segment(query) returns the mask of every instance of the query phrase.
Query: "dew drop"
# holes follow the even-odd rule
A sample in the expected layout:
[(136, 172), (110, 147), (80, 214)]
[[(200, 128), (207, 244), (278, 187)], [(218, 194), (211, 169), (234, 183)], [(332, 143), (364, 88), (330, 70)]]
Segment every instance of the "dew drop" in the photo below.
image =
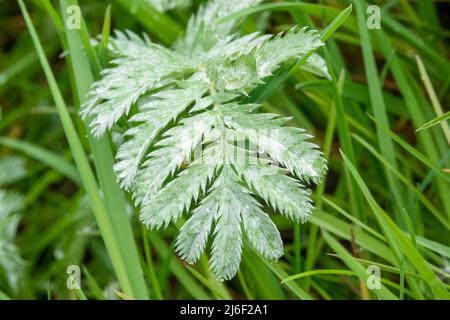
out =
[(54, 250), (54, 255), (57, 260), (61, 260), (63, 259), (65, 255), (63, 251), (64, 250), (62, 250), (59, 248), (58, 248)]
[(232, 117), (228, 116), (225, 116), (224, 119), (224, 124), (228, 126), (229, 126), (231, 125)]

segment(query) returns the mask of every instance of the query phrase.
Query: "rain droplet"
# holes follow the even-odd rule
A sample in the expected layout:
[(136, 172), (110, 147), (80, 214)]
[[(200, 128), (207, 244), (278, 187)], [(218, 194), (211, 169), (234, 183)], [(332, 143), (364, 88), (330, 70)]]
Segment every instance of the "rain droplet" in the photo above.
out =
[(65, 255), (63, 251), (64, 250), (62, 250), (59, 248), (58, 248), (54, 250), (54, 255), (57, 260), (61, 260), (63, 259)]
[(229, 126), (231, 125), (232, 117), (228, 116), (225, 116), (224, 119), (224, 124), (228, 126)]

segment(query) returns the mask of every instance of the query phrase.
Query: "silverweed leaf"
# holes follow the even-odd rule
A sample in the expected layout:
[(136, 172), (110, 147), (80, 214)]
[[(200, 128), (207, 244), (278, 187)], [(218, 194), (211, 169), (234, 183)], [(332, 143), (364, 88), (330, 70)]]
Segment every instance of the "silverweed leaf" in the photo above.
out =
[[(220, 280), (228, 280), (234, 277), (239, 267), (245, 237), (257, 253), (267, 260), (278, 260), (283, 253), (282, 240), (276, 227), (263, 208), (268, 207), (297, 222), (304, 222), (312, 212), (313, 206), (306, 184), (320, 182), (327, 169), (321, 152), (304, 130), (285, 126), (288, 119), (274, 114), (257, 112), (259, 106), (243, 102), (250, 92), (287, 62), (300, 59), (323, 45), (316, 31), (296, 28), (274, 36), (255, 33), (243, 36), (233, 33), (240, 20), (217, 24), (218, 19), (261, 2), (257, 0), (212, 0), (190, 19), (185, 34), (176, 42), (173, 51), (129, 31), (116, 33), (110, 44), (112, 58), (111, 67), (103, 71), (103, 77), (92, 86), (87, 103), (82, 107), (81, 115), (89, 120), (92, 131), (97, 137), (114, 128), (121, 129), (123, 142), (119, 147), (114, 168), (122, 187), (132, 193), (136, 204), (140, 207), (140, 220), (151, 229), (164, 228), (176, 221), (185, 213), (188, 217), (178, 236), (175, 247), (180, 256), (189, 263), (196, 263), (208, 245), (208, 238), (212, 237), (210, 265), (212, 273)], [(319, 54), (313, 54), (302, 69), (328, 78), (327, 66)]]

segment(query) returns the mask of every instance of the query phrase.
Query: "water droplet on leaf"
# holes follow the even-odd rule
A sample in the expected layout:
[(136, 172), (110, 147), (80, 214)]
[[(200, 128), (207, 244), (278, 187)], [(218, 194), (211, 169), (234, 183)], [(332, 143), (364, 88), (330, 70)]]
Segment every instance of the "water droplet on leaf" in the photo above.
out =
[(230, 126), (231, 125), (232, 117), (230, 116), (225, 116), (224, 119), (224, 123), (226, 126)]

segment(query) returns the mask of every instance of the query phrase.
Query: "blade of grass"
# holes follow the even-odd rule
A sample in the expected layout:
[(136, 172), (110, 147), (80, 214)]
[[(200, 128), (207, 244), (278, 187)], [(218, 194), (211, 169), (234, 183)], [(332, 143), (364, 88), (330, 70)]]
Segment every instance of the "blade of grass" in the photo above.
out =
[(238, 278), (243, 290), (245, 295), (248, 300), (254, 300), (254, 298), (252, 292), (249, 288), (247, 284), (247, 282), (242, 272), (243, 271), (238, 271)]
[(433, 2), (425, 1), (418, 1), (417, 6), (418, 4), (418, 9), (424, 21), (428, 23), (433, 26), (439, 27), (439, 20), (434, 3)]
[[(305, 270), (311, 270), (314, 266), (316, 262), (316, 258), (318, 255), (316, 250), (320, 250), (317, 247), (317, 241), (318, 227), (315, 225), (311, 225), (307, 244), (307, 248), (305, 262)], [(329, 162), (330, 158), (330, 154), (336, 123), (336, 107), (334, 102), (328, 119), (323, 146), (323, 154), (325, 159)], [(327, 177), (325, 176), (322, 182), (317, 189), (317, 195), (316, 208), (322, 209), (325, 190), (326, 181)], [(310, 282), (308, 278), (303, 287), (307, 290), (309, 287)], [(297, 273), (300, 272), (297, 268)]]
[(450, 111), (447, 111), (447, 112), (443, 114), (424, 124), (417, 129), (416, 128), (416, 132), (430, 128), (443, 122), (448, 121), (449, 118), (450, 120)]
[[(364, 232), (358, 228), (354, 228), (355, 241), (358, 246), (360, 246), (390, 263), (395, 264), (396, 260), (395, 256), (391, 248), (383, 241)], [(345, 222), (338, 218), (324, 211), (319, 211), (310, 217), (310, 222), (331, 233), (339, 237), (348, 241), (351, 241), (351, 235), (349, 231), (352, 228), (350, 224)]]
[[(365, 1), (361, 0), (351, 0), (355, 6), (361, 42), (363, 56), (364, 66), (368, 84), (372, 110), (376, 120), (377, 135), (379, 147), (384, 158), (395, 168), (397, 168), (397, 164), (395, 156), (395, 151), (393, 143), (383, 128), (389, 128), (389, 123), (387, 115), (386, 108), (382, 93), (381, 86), (373, 53), (370, 36), (367, 28), (364, 8), (367, 6)], [(404, 206), (401, 194), (398, 180), (387, 172), (385, 171), (386, 178), (388, 182), (390, 191), (394, 195), (396, 211), (398, 215)]]
[[(421, 77), (436, 114), (438, 117), (443, 115), (443, 113), (441, 105), (432, 84), (425, 67), (421, 59), (417, 54), (415, 57)], [(440, 123), (448, 144), (450, 145), (450, 130), (448, 125), (446, 121), (441, 121)]]
[[(313, 300), (314, 298), (308, 293), (301, 288), (294, 282), (288, 282), (283, 284), (293, 293), (299, 298), (303, 300)], [(265, 263), (273, 272), (280, 280), (282, 280), (288, 277), (288, 275), (278, 263), (270, 262), (265, 261)]]
[(102, 290), (95, 279), (95, 278), (90, 272), (87, 267), (83, 266), (82, 267), (83, 272), (87, 279), (88, 286), (90, 290), (90, 292), (94, 295), (96, 299), (100, 300), (104, 300), (105, 298)]
[(383, 241), (385, 241), (384, 237), (379, 233), (366, 224), (356, 218), (348, 213), (331, 200), (325, 197), (324, 197), (323, 201), (337, 212), (342, 215), (348, 219), (353, 223), (369, 233), (374, 236)]
[(81, 288), (79, 289), (75, 289), (74, 291), (79, 300), (87, 300), (87, 298), (84, 293), (82, 289)]
[[(359, 258), (354, 258), (354, 259), (362, 264), (367, 266), (372, 265), (378, 266), (382, 270), (399, 275), (401, 273), (401, 269), (384, 264), (373, 261), (368, 260)], [(422, 279), (421, 276), (414, 273), (409, 272), (405, 272), (405, 275), (408, 276), (414, 277), (418, 279)], [(333, 256), (339, 259), (339, 255), (335, 254), (329, 254), (327, 255)]]
[[(341, 74), (339, 81), (337, 79), (331, 66), (331, 58), (327, 50), (325, 52), (327, 64), (330, 66), (329, 70), (331, 78), (331, 85), (334, 104), (336, 109), (337, 125), (339, 140), (343, 148), (349, 155), (350, 159), (355, 166), (357, 166), (357, 164), (346, 118), (346, 114), (343, 103), (342, 94), (344, 83), (343, 83), (345, 75)], [(362, 197), (358, 190), (354, 188), (354, 182), (346, 170), (345, 175), (346, 183), (350, 197), (350, 201), (352, 208), (356, 215), (364, 221), (365, 219)]]
[(279, 279), (267, 264), (264, 264), (264, 260), (252, 250), (247, 242), (243, 247), (243, 255), (240, 269), (247, 275), (248, 283), (252, 285), (252, 289), (256, 299), (280, 300), (287, 299), (283, 289), (279, 284)]
[(440, 279), (437, 276), (431, 269), (427, 262), (404, 233), (384, 211), (378, 204), (354, 166), (350, 162), (348, 158), (341, 152), (343, 158), (351, 173), (355, 178), (364, 196), (369, 204), (386, 236), (393, 247), (398, 247), (404, 255), (428, 284), (438, 298), (443, 299), (450, 299), (450, 295)]
[(442, 172), (442, 169), (434, 165), (434, 163), (424, 155), (401, 138), (397, 135), (396, 134), (389, 130), (388, 133), (392, 138), (395, 142), (396, 142), (405, 150), (421, 162), (426, 166), (431, 169), (434, 173), (442, 178), (448, 182), (450, 182), (450, 177), (449, 177)]
[[(382, 28), (378, 30), (372, 30), (375, 36), (378, 44), (385, 58), (390, 57), (390, 68), (393, 76), (403, 97), (412, 120), (415, 127), (419, 127), (427, 121), (418, 100), (415, 96), (415, 91), (410, 84), (407, 77), (407, 70), (403, 68), (398, 57), (391, 44), (390, 40), (384, 32)], [(439, 155), (437, 147), (433, 140), (432, 135), (429, 131), (422, 131), (416, 136), (423, 147), (426, 153), (434, 165), (439, 165)], [(438, 177), (435, 189), (437, 190), (444, 205), (445, 211), (450, 213), (450, 197), (448, 197), (448, 183)]]
[(318, 270), (308, 271), (290, 276), (282, 280), (282, 284), (293, 280), (302, 278), (306, 277), (310, 277), (316, 275), (348, 275), (352, 276), (356, 274), (352, 271), (348, 270), (332, 269), (324, 269), (322, 270)]
[[(301, 10), (309, 14), (319, 16), (322, 18), (327, 18), (332, 19), (340, 14), (339, 10), (330, 6), (326, 6), (318, 4), (306, 3), (293, 3), (285, 2), (283, 3), (267, 3), (257, 6), (244, 9), (219, 19), (215, 22), (219, 24), (225, 23), (242, 18), (246, 17), (255, 13), (266, 11), (290, 11), (297, 12)], [(357, 32), (357, 27), (355, 19), (351, 16), (345, 25), (351, 30)]]
[(447, 222), (445, 217), (439, 211), (427, 198), (423, 193), (423, 192), (412, 185), (410, 181), (396, 169), (391, 166), (370, 144), (362, 138), (357, 135), (353, 135), (356, 141), (359, 143), (373, 155), (390, 171), (396, 175), (408, 188), (413, 191), (415, 195), (419, 198), (422, 203), (435, 217), (439, 221), (450, 231), (450, 224)]
[(446, 246), (442, 244), (419, 236), (416, 236), (416, 240), (419, 245), (423, 247), (433, 251), (444, 257), (450, 258), (450, 247)]
[(169, 267), (174, 276), (177, 278), (180, 283), (195, 299), (206, 300), (211, 299), (211, 296), (206, 292), (202, 286), (200, 286), (184, 267), (181, 262), (177, 260), (173, 253), (171, 252), (172, 250), (167, 246), (162, 238), (153, 232), (149, 232), (148, 236), (154, 247), (156, 252), (160, 257), (164, 259), (169, 254), (171, 258), (169, 262)]
[(153, 261), (152, 256), (151, 250), (148, 237), (148, 231), (143, 224), (142, 226), (141, 224), (142, 235), (142, 239), (144, 250), (145, 257), (149, 275), (148, 277), (155, 295), (158, 300), (164, 300), (164, 298), (157, 278)]
[(67, 177), (77, 184), (81, 184), (80, 176), (77, 170), (74, 165), (64, 158), (55, 153), (32, 143), (21, 140), (5, 137), (0, 137), (0, 144), (16, 150), (22, 152), (32, 158), (47, 165), (52, 168), (56, 171)]
[[(253, 102), (261, 102), (266, 100), (280, 87), (283, 82), (299, 70), (299, 69), (308, 59), (315, 51), (311, 51), (311, 52), (300, 59), (299, 61), (295, 62), (293, 66), (281, 68), (279, 72), (275, 75), (271, 77), (263, 84), (254, 89), (250, 94), (248, 101)], [(346, 20), (349, 16), (352, 10), (352, 5), (343, 10), (320, 34), (320, 39), (324, 42), (331, 36), (333, 32), (339, 28)]]
[(440, 70), (445, 71), (440, 75), (444, 75), (447, 79), (450, 72), (450, 64), (447, 59), (446, 59), (424, 40), (424, 38), (419, 36), (394, 19), (388, 12), (384, 11), (382, 13), (383, 18), (381, 20), (382, 24), (399, 36), (407, 41), (415, 48), (421, 52), (429, 61), (433, 61), (437, 66)]
[(222, 290), (222, 287), (218, 286), (216, 285), (218, 284), (210, 280), (199, 272), (193, 268), (189, 266), (187, 266), (187, 268), (192, 275), (196, 278), (215, 294), (215, 295), (218, 299), (225, 300), (231, 300), (231, 296), (229, 294), (226, 290)]
[(109, 217), (101, 196), (93, 173), (90, 167), (88, 159), (84, 151), (60, 91), (44, 52), (43, 48), (28, 12), (22, 0), (18, 0), (19, 5), (28, 28), (34, 45), (48, 82), (57, 109), (70, 147), (72, 151), (75, 162), (79, 170), (80, 176), (87, 194), (90, 198), (92, 207), (103, 238), (120, 283), (124, 290), (131, 293), (133, 292), (131, 283), (128, 277), (125, 262), (120, 251), (120, 245)]
[[(323, 231), (322, 233), (325, 240), (330, 246), (337, 254), (342, 261), (357, 275), (359, 279), (365, 283), (369, 280), (370, 274), (366, 272), (366, 269), (335, 239), (326, 231)], [(397, 297), (388, 290), (385, 286), (381, 284), (379, 289), (372, 291), (382, 299), (391, 300), (397, 300)]]
[(301, 227), (300, 223), (295, 223), (293, 232), (294, 236), (294, 261), (295, 259), (294, 269), (296, 273), (300, 273), (301, 271)]
[(0, 300), (11, 300), (11, 298), (6, 294), (0, 290)]
[(156, 36), (166, 45), (171, 45), (177, 37), (182, 31), (179, 25), (167, 15), (159, 12), (149, 4), (142, 0), (115, 0), (118, 4), (127, 10), (145, 27), (147, 31)]
[[(113, 170), (113, 158), (110, 141), (107, 135), (99, 139), (94, 138), (88, 131), (88, 137), (91, 147), (101, 189), (104, 197), (105, 205), (109, 213), (110, 218), (121, 248), (121, 253), (125, 262), (127, 271), (132, 287), (132, 293), (124, 290), (127, 295), (135, 299), (147, 299), (148, 295), (139, 259), (138, 251), (135, 243), (131, 226), (126, 210), (126, 204), (124, 196), (117, 182), (117, 178)], [(90, 87), (94, 80), (89, 61), (82, 51), (86, 44), (89, 45), (89, 40), (82, 41), (83, 35), (80, 30), (66, 28), (65, 31), (72, 64), (71, 68), (73, 72), (79, 101), (83, 103), (86, 97)], [(66, 9), (69, 5), (78, 5), (77, 0), (61, 0), (61, 10), (65, 20), (68, 18)], [(91, 48), (89, 51), (86, 47), (87, 52), (96, 52)], [(87, 29), (84, 36), (88, 36)], [(84, 124), (88, 127), (87, 123)]]
[(106, 10), (104, 15), (104, 19), (102, 28), (101, 37), (101, 43), (100, 52), (99, 54), (101, 63), (105, 63), (107, 58), (108, 50), (109, 39), (111, 30), (111, 5), (109, 5)]

